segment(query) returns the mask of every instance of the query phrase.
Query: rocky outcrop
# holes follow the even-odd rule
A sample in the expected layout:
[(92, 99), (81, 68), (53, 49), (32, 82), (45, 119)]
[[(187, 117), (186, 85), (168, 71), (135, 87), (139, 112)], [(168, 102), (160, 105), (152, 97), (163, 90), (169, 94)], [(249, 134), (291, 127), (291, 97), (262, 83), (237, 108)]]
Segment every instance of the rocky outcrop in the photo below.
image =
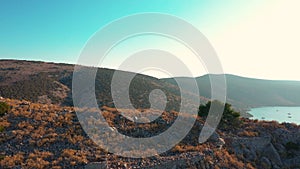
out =
[(254, 151), (262, 151), (267, 145), (271, 143), (271, 138), (269, 137), (226, 137), (227, 142), (231, 144), (231, 146), (236, 154), (241, 155), (243, 155), (245, 150)]
[(295, 143), (300, 142), (300, 130), (295, 130), (295, 131), (282, 128), (277, 128), (279, 129), (275, 129), (272, 133), (273, 139), (277, 141), (275, 142), (281, 142), (279, 143), (285, 144), (289, 142), (293, 142)]
[(280, 156), (278, 152), (273, 145), (271, 141), (271, 137), (269, 136), (265, 136), (267, 137), (259, 137), (249, 138), (243, 137), (227, 138), (228, 142), (231, 143), (231, 146), (236, 154), (239, 156), (243, 156), (247, 161), (251, 162), (255, 161), (259, 161), (260, 165), (265, 167), (263, 168), (277, 168), (282, 166), (283, 164)]
[[(167, 160), (159, 160), (154, 164), (149, 165), (151, 166), (139, 166), (139, 168), (148, 169), (184, 169), (188, 168), (207, 169), (212, 169), (214, 168), (212, 164), (207, 163), (202, 155), (197, 154), (186, 158), (178, 158), (176, 157), (170, 158)], [(85, 169), (97, 169), (116, 168), (128, 168), (128, 166), (126, 163), (121, 166), (110, 166), (112, 165), (105, 162), (93, 162), (95, 163), (91, 163), (85, 166)]]
[(209, 139), (208, 140), (208, 141), (213, 143), (218, 147), (221, 149), (225, 144), (226, 143), (224, 139), (220, 137), (220, 136), (217, 132), (213, 132), (213, 133)]
[(296, 157), (294, 158), (285, 160), (283, 163), (286, 168), (298, 168), (296, 167), (300, 168), (299, 165), (300, 167), (300, 157)]
[(205, 162), (203, 157), (201, 156), (195, 156), (189, 159), (180, 159), (175, 161), (171, 161), (171, 160), (154, 166), (152, 167), (147, 167), (147, 169), (179, 169), (192, 168), (197, 166), (198, 169), (212, 169), (212, 166), (206, 162)]
[(264, 148), (263, 148), (261, 152), (257, 151), (259, 155), (260, 154), (262, 154), (260, 155), (269, 159), (273, 167), (274, 168), (278, 168), (282, 166), (282, 161), (280, 156), (277, 151), (274, 147), (272, 143), (270, 143)]

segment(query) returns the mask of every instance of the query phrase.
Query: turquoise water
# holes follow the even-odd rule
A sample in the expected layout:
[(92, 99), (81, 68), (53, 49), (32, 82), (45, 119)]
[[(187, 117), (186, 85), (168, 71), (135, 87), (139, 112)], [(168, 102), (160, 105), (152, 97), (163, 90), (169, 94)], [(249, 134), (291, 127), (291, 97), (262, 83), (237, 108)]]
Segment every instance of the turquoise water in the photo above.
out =
[(254, 119), (270, 121), (274, 120), (280, 122), (286, 122), (295, 123), (300, 125), (300, 107), (263, 107), (259, 108), (254, 108), (247, 112), (254, 116), (250, 119)]

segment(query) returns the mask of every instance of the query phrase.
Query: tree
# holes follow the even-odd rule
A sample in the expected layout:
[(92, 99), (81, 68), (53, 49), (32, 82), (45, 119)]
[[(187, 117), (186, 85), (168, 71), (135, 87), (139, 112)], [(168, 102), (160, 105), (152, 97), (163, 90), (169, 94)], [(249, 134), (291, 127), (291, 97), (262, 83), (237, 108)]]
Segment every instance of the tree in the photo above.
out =
[(11, 108), (8, 104), (4, 102), (0, 102), (0, 117), (4, 116), (5, 113), (9, 112)]
[[(225, 104), (224, 109), (221, 121), (220, 120), (219, 128), (222, 129), (236, 128), (240, 126), (241, 123), (240, 118), (240, 113), (233, 110), (232, 106), (230, 104), (226, 103)], [(199, 108), (198, 115), (203, 118), (205, 119), (207, 117), (212, 103), (221, 108), (224, 104), (219, 101), (215, 100), (214, 101), (210, 101), (203, 105), (203, 104), (199, 106)]]

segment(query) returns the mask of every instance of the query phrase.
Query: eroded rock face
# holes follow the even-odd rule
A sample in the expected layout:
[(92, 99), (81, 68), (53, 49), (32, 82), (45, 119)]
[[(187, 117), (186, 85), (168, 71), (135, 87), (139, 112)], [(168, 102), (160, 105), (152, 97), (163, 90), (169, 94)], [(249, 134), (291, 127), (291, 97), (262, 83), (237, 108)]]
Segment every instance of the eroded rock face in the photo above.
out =
[(246, 148), (245, 148), (243, 152), (245, 154), (243, 154), (245, 158), (249, 160), (250, 161), (256, 161), (257, 160), (257, 156), (255, 151), (250, 150)]
[(206, 162), (205, 162), (202, 156), (194, 156), (193, 158), (189, 159), (183, 159), (171, 161), (171, 160), (155, 166), (151, 167), (148, 168), (150, 169), (176, 169), (196, 167), (196, 166), (201, 169), (209, 169), (213, 167)]
[(257, 151), (262, 151), (267, 145), (271, 143), (271, 138), (269, 137), (232, 137), (226, 137), (226, 138), (228, 141), (227, 142), (231, 143), (231, 146), (235, 152), (235, 153), (243, 155), (245, 150), (249, 149), (248, 150), (256, 152)]
[(300, 163), (300, 157), (295, 157), (295, 158), (284, 160), (284, 166), (292, 168), (294, 168), (298, 167), (299, 169)]
[(91, 163), (85, 166), (84, 168), (87, 169), (107, 169), (107, 165), (106, 162), (95, 162)]
[(273, 167), (274, 166), (282, 166), (282, 163), (281, 158), (278, 153), (276, 149), (274, 147), (272, 143), (270, 143), (262, 150), (261, 155), (269, 159)]
[(271, 169), (272, 167), (272, 165), (269, 159), (265, 157), (262, 157), (260, 161), (261, 166), (265, 169)]
[(285, 123), (286, 124), (275, 124), (270, 122), (265, 124), (267, 129), (263, 128), (259, 128), (260, 137), (226, 137), (226, 141), (229, 145), (235, 154), (236, 154), (244, 159), (249, 162), (255, 162), (258, 168), (268, 168), (272, 169), (287, 168), (300, 168), (300, 131), (298, 126)]
[(279, 128), (279, 129), (274, 130), (274, 132), (272, 132), (272, 135), (274, 139), (283, 144), (285, 144), (289, 142), (293, 142), (296, 143), (300, 141), (300, 131), (294, 130), (296, 131), (284, 129), (283, 128)]
[(228, 138), (231, 143), (231, 145), (236, 154), (237, 154), (244, 157), (247, 161), (255, 161), (259, 159), (260, 159), (260, 165), (261, 165), (265, 168), (272, 168), (275, 166), (283, 166), (281, 158), (279, 154), (273, 145), (271, 141), (271, 137), (259, 137), (249, 138), (241, 137), (237, 137), (235, 138)]
[(286, 156), (286, 151), (287, 151), (285, 147), (281, 144), (280, 143), (277, 143), (273, 144), (275, 148), (280, 156)]

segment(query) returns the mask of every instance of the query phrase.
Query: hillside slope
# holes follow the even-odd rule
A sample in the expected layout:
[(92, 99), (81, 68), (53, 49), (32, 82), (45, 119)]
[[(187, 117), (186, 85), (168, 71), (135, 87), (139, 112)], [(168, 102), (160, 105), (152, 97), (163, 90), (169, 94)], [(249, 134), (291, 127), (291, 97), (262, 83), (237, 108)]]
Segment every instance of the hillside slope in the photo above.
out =
[[(17, 99), (24, 99), (40, 103), (49, 103), (72, 106), (72, 80), (74, 65), (66, 64), (50, 63), (29, 61), (9, 60), (0, 60), (0, 96)], [(245, 110), (250, 107), (271, 106), (300, 106), (300, 82), (296, 81), (280, 81), (264, 80), (247, 78), (231, 75), (225, 75), (227, 83), (227, 101), (232, 104), (236, 109)], [(129, 91), (131, 101), (136, 108), (143, 108), (150, 107), (149, 98), (150, 92), (154, 89), (160, 89), (165, 92), (168, 100), (167, 108), (177, 110), (180, 104), (180, 91), (176, 83), (173, 78), (165, 79), (159, 79), (141, 74), (137, 74), (131, 83)], [(111, 95), (111, 80), (113, 75), (116, 70), (99, 68), (96, 77), (96, 95), (99, 106), (108, 105), (106, 106), (114, 107)], [(198, 84), (202, 102), (207, 101), (210, 96), (210, 87), (209, 74), (195, 78)], [(187, 93), (192, 104), (198, 104), (193, 102), (193, 98), (198, 96), (191, 90), (190, 85), (192, 79), (187, 77), (180, 77), (181, 81), (184, 81), (184, 92)], [(133, 73), (120, 71), (125, 77)]]
[[(248, 78), (232, 75), (225, 75), (226, 79), (227, 87), (227, 101), (236, 107), (241, 108), (253, 107), (268, 106), (300, 106), (300, 81), (285, 81), (265, 80)], [(200, 94), (205, 97), (210, 98), (211, 90), (209, 78), (209, 75), (205, 75), (196, 78), (197, 83), (199, 88)], [(189, 90), (190, 88), (189, 86), (191, 82), (192, 78), (182, 77), (185, 82), (184, 90)], [(162, 80), (170, 83), (175, 84), (174, 79), (171, 78), (167, 79), (162, 79)], [(210, 75), (213, 76), (220, 76), (218, 75)]]
[[(72, 106), (72, 81), (74, 65), (68, 64), (48, 63), (42, 62), (10, 60), (0, 60), (0, 96), (22, 100), (23, 99), (40, 103), (50, 103), (68, 106)], [(167, 109), (172, 109), (177, 110), (180, 105), (180, 92), (178, 86), (160, 80), (156, 78), (140, 74), (137, 74), (132, 81), (129, 89), (130, 99), (135, 108), (145, 108), (150, 107), (149, 98), (150, 92), (155, 89), (161, 89), (165, 94), (167, 98)], [(106, 106), (114, 107), (111, 95), (111, 82), (113, 75), (116, 70), (101, 68), (99, 68), (95, 80), (95, 90), (97, 99), (99, 106), (108, 105)], [(125, 77), (133, 74), (129, 72), (117, 71), (125, 76)], [(195, 97), (192, 93), (188, 93), (191, 97)], [(201, 98), (201, 100), (208, 100), (204, 98)], [(157, 102), (161, 102), (158, 98)], [(194, 102), (192, 98), (190, 102)]]
[[(238, 169), (243, 168), (247, 169), (262, 168), (277, 169), (281, 168), (285, 169), (296, 168), (300, 168), (300, 126), (286, 123), (280, 124), (273, 122), (256, 121), (245, 119), (239, 128), (222, 130), (217, 130), (206, 143), (198, 144), (199, 133), (203, 125), (201, 117), (195, 122), (194, 126), (184, 139), (170, 150), (162, 154), (153, 157), (137, 159), (125, 158), (106, 152), (95, 144), (86, 134), (83, 130), (72, 107), (62, 107), (57, 105), (41, 104), (10, 99), (0, 98), (0, 102), (4, 102), (12, 106), (12, 110), (0, 117), (0, 168), (54, 168), (58, 169), (65, 168), (82, 168), (95, 162), (95, 166), (106, 166), (109, 168), (156, 168), (160, 169), (177, 168), (189, 168), (212, 169), (216, 168), (233, 169)], [(113, 108), (104, 106), (102, 109), (105, 113), (103, 114), (110, 126), (114, 127), (120, 132), (125, 135), (133, 137), (147, 137), (163, 132), (164, 128), (169, 126), (175, 118), (165, 116), (158, 122), (134, 125), (132, 121), (123, 121), (125, 119), (120, 118), (117, 111)], [(94, 118), (87, 118), (87, 121), (94, 122)], [(118, 142), (111, 141), (112, 144), (118, 144)], [(123, 128), (123, 122), (127, 123)]]

